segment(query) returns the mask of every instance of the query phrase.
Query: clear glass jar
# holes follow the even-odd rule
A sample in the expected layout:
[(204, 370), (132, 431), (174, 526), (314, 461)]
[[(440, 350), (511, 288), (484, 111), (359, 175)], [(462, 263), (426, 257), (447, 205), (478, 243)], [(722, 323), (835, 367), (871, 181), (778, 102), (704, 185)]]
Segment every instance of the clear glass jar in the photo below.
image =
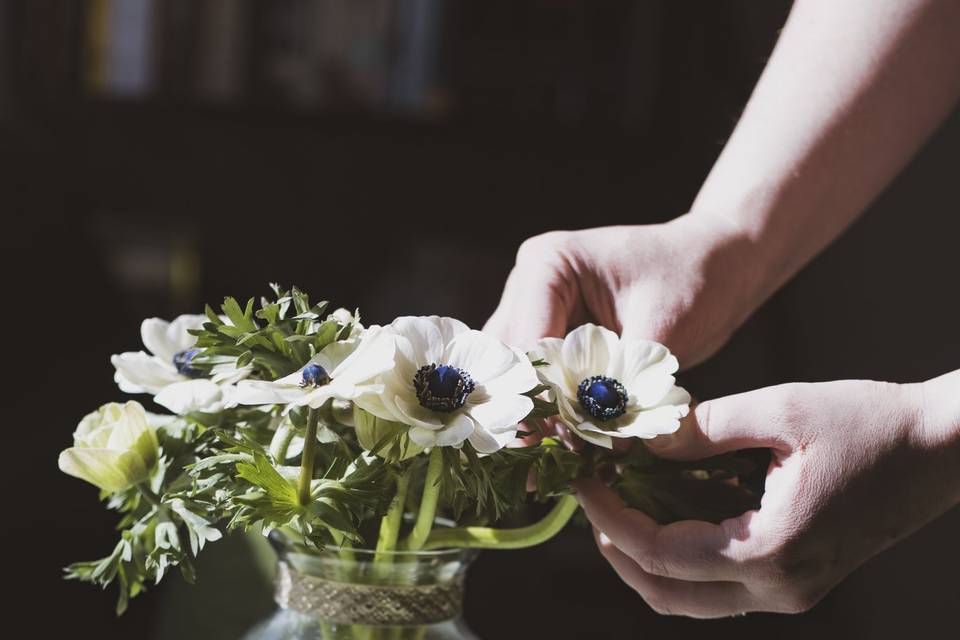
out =
[(245, 640), (474, 640), (478, 637), (466, 627), (461, 616), (464, 581), (467, 568), (476, 556), (476, 550), (453, 550), (376, 553), (368, 550), (327, 550), (320, 552), (294, 547), (275, 537), (271, 539), (279, 554), (275, 596), (279, 607), (272, 617), (258, 625), (245, 636)]

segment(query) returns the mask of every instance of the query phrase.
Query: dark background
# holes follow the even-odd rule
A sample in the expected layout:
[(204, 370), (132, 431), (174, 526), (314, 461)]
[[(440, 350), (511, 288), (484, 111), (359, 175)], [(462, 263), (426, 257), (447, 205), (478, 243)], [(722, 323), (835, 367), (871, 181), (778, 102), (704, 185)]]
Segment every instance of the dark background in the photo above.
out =
[[(55, 460), (82, 414), (118, 395), (108, 354), (139, 349), (139, 321), (146, 316), (171, 317), (223, 298), (267, 293), (267, 281), (294, 283), (339, 305), (360, 306), (368, 324), (411, 313), (451, 314), (479, 327), (494, 307), (520, 241), (543, 230), (664, 221), (685, 211), (743, 107), (787, 14), (789, 2), (390, 1), (0, 0), (0, 225), (4, 304), (4, 579), (15, 609), (40, 638), (71, 630), (87, 637), (230, 638), (272, 608), (240, 542), (212, 546), (195, 592), (173, 576), (115, 619), (112, 594), (60, 580), (60, 566), (106, 554), (114, 543), (114, 517), (97, 504), (95, 490), (57, 472)], [(850, 231), (764, 306), (714, 359), (681, 377), (696, 396), (707, 398), (785, 381), (860, 378), (919, 381), (960, 366), (956, 186), (960, 121), (955, 113), (906, 171)], [(857, 571), (810, 613), (794, 617), (763, 615), (709, 622), (658, 617), (604, 565), (585, 531), (573, 529), (533, 551), (484, 553), (470, 574), (467, 620), (484, 638), (673, 637), (835, 636), (892, 638), (954, 622), (960, 514), (955, 510)]]

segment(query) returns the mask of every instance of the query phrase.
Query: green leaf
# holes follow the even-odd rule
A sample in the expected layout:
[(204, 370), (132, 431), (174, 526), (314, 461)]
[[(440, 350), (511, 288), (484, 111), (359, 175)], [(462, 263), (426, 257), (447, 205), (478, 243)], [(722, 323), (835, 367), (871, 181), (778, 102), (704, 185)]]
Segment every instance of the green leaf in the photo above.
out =
[(263, 490), (271, 502), (278, 507), (299, 507), (298, 493), (296, 487), (277, 472), (266, 455), (255, 451), (253, 461), (237, 463), (237, 475)]

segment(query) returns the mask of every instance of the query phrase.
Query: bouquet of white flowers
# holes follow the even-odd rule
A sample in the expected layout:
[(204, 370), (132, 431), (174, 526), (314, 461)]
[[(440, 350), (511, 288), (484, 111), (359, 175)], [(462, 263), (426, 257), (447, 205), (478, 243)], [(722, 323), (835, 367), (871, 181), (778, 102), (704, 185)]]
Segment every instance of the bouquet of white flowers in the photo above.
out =
[[(545, 338), (530, 355), (447, 317), (400, 317), (387, 326), (363, 327), (357, 314), (342, 309), (326, 314), (327, 302), (312, 304), (304, 292), (272, 285), (275, 297), (240, 306), (234, 298), (224, 300), (221, 316), (208, 306), (205, 315), (142, 322), (144, 350), (112, 356), (121, 391), (149, 395), (171, 414), (153, 414), (136, 401), (107, 404), (82, 419), (58, 464), (63, 471), (98, 486), (108, 507), (122, 513), (120, 540), (107, 558), (68, 566), (68, 577), (103, 585), (119, 583), (118, 613), (149, 584), (159, 582), (172, 566), (193, 581), (193, 560), (203, 547), (231, 530), (252, 528), (281, 536), (299, 551), (371, 552), (374, 563), (390, 563), (397, 552), (471, 547), (518, 548), (543, 542), (560, 531), (578, 508), (570, 484), (579, 476), (603, 473), (628, 503), (662, 521), (694, 517), (717, 520), (752, 508), (757, 498), (729, 481), (747, 468), (733, 456), (696, 463), (663, 462), (650, 456), (639, 440), (632, 446), (614, 448), (613, 441), (650, 438), (675, 431), (688, 410), (690, 396), (674, 383), (678, 362), (662, 344), (622, 339), (609, 330), (586, 324), (562, 339)], [(494, 528), (500, 519), (533, 501), (556, 502), (543, 519), (521, 528)], [(557, 422), (588, 444), (574, 452), (554, 436)]]

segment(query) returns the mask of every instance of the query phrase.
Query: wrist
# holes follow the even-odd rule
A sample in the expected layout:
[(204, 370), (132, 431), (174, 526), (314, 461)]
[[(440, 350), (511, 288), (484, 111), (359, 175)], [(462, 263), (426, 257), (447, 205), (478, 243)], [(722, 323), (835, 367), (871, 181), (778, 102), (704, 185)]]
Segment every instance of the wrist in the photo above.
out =
[(717, 288), (722, 282), (723, 296), (727, 313), (719, 313), (715, 320), (720, 321), (725, 319), (731, 332), (737, 329), (766, 299), (775, 288), (771, 286), (767, 260), (749, 229), (735, 219), (704, 210), (693, 210), (667, 223), (677, 228), (677, 233), (694, 243), (696, 255), (697, 269), (702, 280), (711, 288)]
[(934, 441), (950, 444), (956, 447), (960, 446), (960, 370), (918, 384), (922, 403), (923, 429), (926, 437)]
[(908, 385), (917, 389), (921, 416), (918, 427), (923, 445), (944, 455), (949, 476), (944, 478), (954, 493), (954, 503), (960, 503), (960, 370), (914, 385)]

